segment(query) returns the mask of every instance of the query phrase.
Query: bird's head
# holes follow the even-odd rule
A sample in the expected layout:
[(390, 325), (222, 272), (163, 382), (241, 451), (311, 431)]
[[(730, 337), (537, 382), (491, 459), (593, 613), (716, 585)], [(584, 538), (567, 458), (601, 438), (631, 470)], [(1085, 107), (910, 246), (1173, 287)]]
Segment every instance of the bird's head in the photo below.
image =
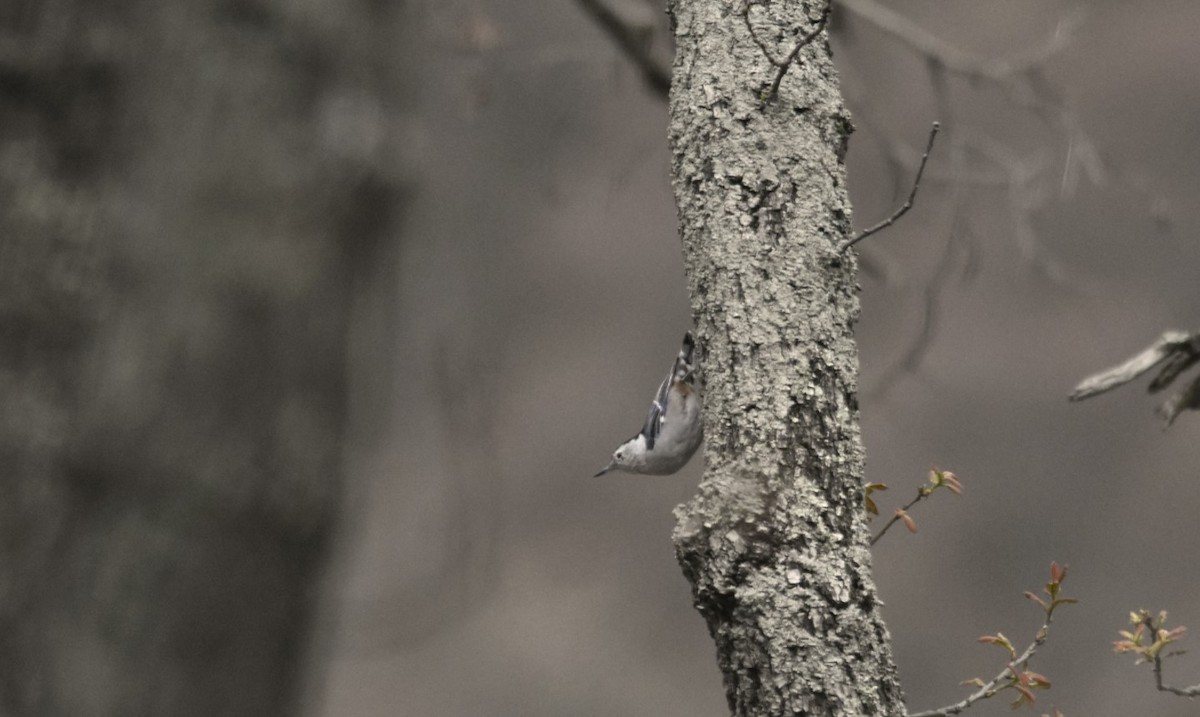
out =
[(623, 444), (614, 451), (611, 462), (593, 477), (599, 477), (609, 472), (617, 470), (636, 473), (646, 451), (645, 438), (639, 434)]

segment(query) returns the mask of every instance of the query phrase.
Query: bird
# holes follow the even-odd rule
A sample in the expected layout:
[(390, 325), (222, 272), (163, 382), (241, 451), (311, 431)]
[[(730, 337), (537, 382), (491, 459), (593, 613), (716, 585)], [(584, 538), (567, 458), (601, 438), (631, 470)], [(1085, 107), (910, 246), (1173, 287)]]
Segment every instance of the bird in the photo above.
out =
[(659, 387), (640, 432), (615, 450), (610, 463), (597, 473), (594, 478), (615, 471), (649, 475), (668, 475), (677, 472), (688, 462), (703, 440), (702, 397), (695, 380), (695, 366), (693, 362), (695, 343), (692, 332), (688, 331), (684, 336), (681, 348), (670, 371)]

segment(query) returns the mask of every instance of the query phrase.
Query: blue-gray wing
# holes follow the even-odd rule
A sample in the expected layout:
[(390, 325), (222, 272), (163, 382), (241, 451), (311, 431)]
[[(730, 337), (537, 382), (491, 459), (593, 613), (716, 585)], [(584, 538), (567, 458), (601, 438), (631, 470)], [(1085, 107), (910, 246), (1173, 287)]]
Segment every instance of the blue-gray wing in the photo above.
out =
[(663, 380), (650, 407), (645, 423), (640, 434), (644, 436), (647, 450), (652, 450), (661, 429), (663, 421), (666, 415), (668, 402), (670, 397), (670, 388), (673, 376), (673, 372)]
[(693, 365), (694, 339), (690, 331), (685, 334), (681, 349), (670, 372), (660, 385), (641, 432), (645, 439), (647, 450), (652, 450), (665, 418), (671, 394), (671, 387), (674, 381), (683, 381), (689, 384), (693, 383)]

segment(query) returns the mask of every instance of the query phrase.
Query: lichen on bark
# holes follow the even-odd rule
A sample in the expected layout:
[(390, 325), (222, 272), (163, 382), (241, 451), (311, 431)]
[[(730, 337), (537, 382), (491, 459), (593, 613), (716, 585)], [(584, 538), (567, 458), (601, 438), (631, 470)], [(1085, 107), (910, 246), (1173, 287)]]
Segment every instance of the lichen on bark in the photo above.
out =
[(696, 497), (677, 509), (676, 551), (699, 609), (714, 637), (731, 710), (736, 715), (900, 715), (905, 710), (871, 574), (867, 535), (861, 511), (863, 463), (856, 397), (858, 362), (852, 328), (858, 314), (855, 259), (836, 249), (851, 227), (843, 159), (851, 127), (824, 32), (797, 54), (775, 97), (766, 98), (777, 69), (759, 43), (783, 59), (821, 17), (825, 0), (746, 5), (741, 2), (675, 0), (670, 7), (677, 49), (670, 102), (673, 175), (688, 283), (703, 357), (701, 369), (706, 391), (706, 472)]

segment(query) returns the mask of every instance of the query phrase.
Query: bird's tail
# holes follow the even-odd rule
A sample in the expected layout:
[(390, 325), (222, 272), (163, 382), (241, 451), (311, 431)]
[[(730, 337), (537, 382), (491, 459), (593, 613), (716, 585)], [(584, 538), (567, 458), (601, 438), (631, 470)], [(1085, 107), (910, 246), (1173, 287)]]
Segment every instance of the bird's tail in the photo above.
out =
[(689, 384), (694, 384), (694, 354), (695, 346), (694, 337), (691, 331), (687, 331), (684, 336), (681, 348), (675, 362), (672, 373), (673, 381), (683, 381)]

